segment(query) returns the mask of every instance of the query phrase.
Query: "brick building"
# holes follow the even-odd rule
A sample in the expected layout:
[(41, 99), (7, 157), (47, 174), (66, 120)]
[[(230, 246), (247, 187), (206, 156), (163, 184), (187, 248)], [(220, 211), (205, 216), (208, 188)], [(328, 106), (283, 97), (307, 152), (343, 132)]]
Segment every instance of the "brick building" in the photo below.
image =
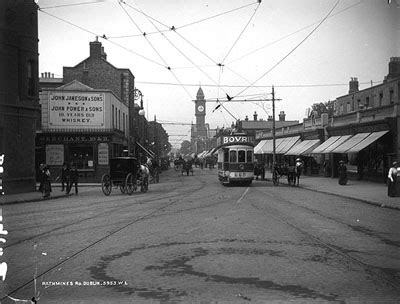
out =
[(33, 0), (1, 0), (0, 5), (0, 11), (2, 15), (0, 19), (0, 138), (0, 156), (4, 154), (3, 173), (0, 172), (0, 193), (14, 193), (31, 191), (35, 190), (35, 129), (39, 119), (38, 86), (38, 37), (37, 6)]
[(89, 57), (85, 59), (73, 67), (63, 67), (63, 74), (64, 84), (76, 80), (94, 89), (102, 89), (111, 90), (129, 109), (129, 114), (128, 116), (130, 129), (127, 149), (135, 154), (138, 154), (138, 146), (136, 142), (145, 147), (146, 142), (148, 123), (144, 116), (139, 115), (139, 111), (143, 106), (142, 101), (139, 105), (135, 104), (135, 77), (129, 69), (123, 68), (117, 68), (107, 61), (107, 56), (101, 43), (96, 36), (96, 40), (90, 43), (90, 52)]

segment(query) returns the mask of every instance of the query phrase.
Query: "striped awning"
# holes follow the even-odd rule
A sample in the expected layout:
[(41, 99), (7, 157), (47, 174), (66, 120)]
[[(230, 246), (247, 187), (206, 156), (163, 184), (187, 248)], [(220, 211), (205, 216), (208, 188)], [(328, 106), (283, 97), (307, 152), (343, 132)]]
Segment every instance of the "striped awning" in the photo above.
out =
[(300, 138), (300, 136), (295, 136), (293, 137), (289, 137), (285, 138), (283, 142), (276, 148), (276, 154), (284, 154), (291, 149), (294, 145)]
[(254, 148), (254, 154), (262, 154), (262, 148), (267, 141), (268, 140), (261, 140)]
[(332, 151), (345, 142), (350, 138), (351, 138), (351, 135), (345, 135), (343, 136), (339, 136), (339, 138), (333, 143), (326, 148), (324, 149), (322, 153), (326, 154), (327, 153), (332, 153)]
[(377, 131), (379, 132), (374, 132), (372, 133), (363, 140), (345, 152), (348, 153), (356, 153), (360, 151), (368, 146), (377, 140), (384, 135), (390, 131)]
[(285, 153), (285, 155), (303, 155), (308, 153), (313, 150), (316, 146), (320, 144), (320, 140), (318, 139), (314, 139), (316, 140), (305, 140), (293, 146), (290, 150)]
[(366, 133), (358, 133), (356, 134), (346, 141), (333, 150), (332, 153), (347, 153), (347, 151), (358, 144), (371, 134), (370, 132)]
[(323, 151), (333, 144), (338, 140), (339, 140), (341, 136), (332, 136), (325, 141), (311, 152), (313, 154), (321, 154), (325, 152)]

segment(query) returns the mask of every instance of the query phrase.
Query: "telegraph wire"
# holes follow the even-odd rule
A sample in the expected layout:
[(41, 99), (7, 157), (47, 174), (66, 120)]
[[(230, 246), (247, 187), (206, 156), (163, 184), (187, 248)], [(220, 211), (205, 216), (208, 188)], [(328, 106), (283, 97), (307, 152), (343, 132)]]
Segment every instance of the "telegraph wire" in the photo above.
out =
[(80, 26), (69, 21), (49, 13), (38, 8), (38, 11), (70, 25), (79, 29), (85, 32), (100, 38), (102, 38), (112, 44), (123, 49), (136, 55), (150, 62), (159, 66), (165, 67), (164, 65), (156, 61), (138, 53), (130, 49), (108, 39), (109, 38), (105, 35), (100, 35), (87, 29)]
[(274, 65), (268, 70), (258, 78), (249, 86), (245, 88), (236, 95), (238, 95), (242, 94), (245, 91), (251, 87), (256, 83), (279, 65), (288, 57), (301, 45), (316, 31), (329, 16), (332, 12), (337, 6), (341, 0), (337, 0), (337, 1), (332, 8), (328, 13), (319, 23), (311, 32), (307, 35), (291, 50), (281, 59)]
[(105, 2), (111, 3), (105, 0), (96, 0), (98, 1), (85, 2), (75, 3), (59, 5), (53, 6), (41, 7), (41, 9), (52, 9), (57, 8), (68, 7), (84, 5), (90, 4), (107, 3)]
[[(154, 51), (165, 64), (167, 68), (171, 73), (178, 83), (181, 83), (177, 76), (176, 75), (172, 70), (172, 69), (168, 64), (161, 54), (158, 51), (155, 47), (146, 36), (146, 35), (137, 24), (130, 15), (127, 11), (122, 5), (122, 4), (126, 4), (125, 1), (119, 0), (119, 2), (118, 2), (120, 6), (132, 22), (140, 32), (143, 32), (143, 36), (145, 39), (149, 44)], [(186, 92), (191, 99), (192, 97), (192, 96), (188, 91), (185, 86), (181, 85), (181, 86)], [(153, 19), (148, 19), (152, 25), (157, 29), (157, 28), (151, 20)], [(145, 16), (148, 18), (150, 18), (146, 16), (148, 15)]]
[[(240, 60), (253, 54), (265, 48), (283, 40), (294, 35), (307, 29), (319, 23), (319, 22), (324, 19), (321, 19), (300, 29), (295, 31), (280, 38), (276, 40), (266, 44), (254, 50), (228, 62), (228, 64), (230, 64)], [(331, 15), (327, 18), (330, 18), (338, 15), (352, 8), (361, 4), (362, 4), (362, 1), (359, 2), (343, 9), (334, 14)]]
[(244, 32), (247, 28), (251, 21), (254, 17), (260, 6), (261, 2), (261, 0), (259, 0), (256, 8), (246, 24), (233, 44), (225, 56), (222, 60), (221, 63), (224, 63), (226, 59), (229, 55), (237, 43), (240, 39)]

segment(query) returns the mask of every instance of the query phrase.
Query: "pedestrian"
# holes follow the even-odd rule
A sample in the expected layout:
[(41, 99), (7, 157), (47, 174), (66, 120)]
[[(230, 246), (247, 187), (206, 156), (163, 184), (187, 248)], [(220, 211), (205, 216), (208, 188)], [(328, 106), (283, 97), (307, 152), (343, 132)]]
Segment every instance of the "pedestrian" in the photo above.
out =
[(393, 162), (391, 167), (389, 170), (388, 175), (388, 179), (387, 183), (388, 187), (388, 196), (391, 197), (396, 197), (397, 193), (396, 192), (397, 174), (398, 170), (397, 169), (398, 164), (395, 160), (395, 162)]
[(40, 185), (39, 189), (42, 193), (42, 198), (48, 198), (50, 195), (51, 189), (50, 172), (49, 167), (45, 164), (40, 164), (39, 168), (40, 170)]
[(62, 166), (61, 175), (61, 191), (64, 191), (65, 188), (66, 192), (68, 192), (69, 184), (69, 180), (70, 170), (68, 165), (65, 161)]
[(338, 183), (341, 185), (346, 185), (347, 183), (347, 168), (343, 160), (341, 160), (340, 162), (339, 160), (339, 165), (338, 169), (339, 175), (339, 179)]
[(79, 175), (77, 167), (75, 163), (73, 163), (70, 170), (69, 175), (69, 185), (67, 189), (67, 194), (69, 194), (71, 190), (73, 185), (75, 185), (75, 194), (78, 195), (78, 181)]

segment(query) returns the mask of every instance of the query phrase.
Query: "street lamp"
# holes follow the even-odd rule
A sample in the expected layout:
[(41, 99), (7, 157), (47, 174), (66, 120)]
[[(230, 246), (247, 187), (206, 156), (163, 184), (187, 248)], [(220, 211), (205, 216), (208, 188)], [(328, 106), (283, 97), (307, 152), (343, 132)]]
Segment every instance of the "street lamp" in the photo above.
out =
[(143, 107), (143, 96), (144, 96), (140, 90), (136, 88), (133, 90), (134, 96), (134, 100), (139, 100), (140, 97), (140, 109), (138, 113), (139, 115), (143, 116), (145, 115), (145, 111)]

